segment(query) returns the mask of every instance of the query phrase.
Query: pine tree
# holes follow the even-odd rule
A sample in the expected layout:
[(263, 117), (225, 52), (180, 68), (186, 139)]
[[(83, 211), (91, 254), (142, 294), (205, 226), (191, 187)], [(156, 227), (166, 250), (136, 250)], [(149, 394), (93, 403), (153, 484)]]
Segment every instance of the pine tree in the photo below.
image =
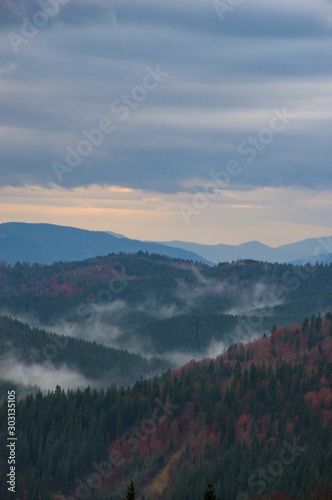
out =
[(319, 314), (315, 321), (315, 327), (317, 333), (318, 331), (318, 334), (321, 330), (322, 324), (321, 313), (319, 313)]
[(306, 317), (302, 324), (302, 330), (304, 334), (309, 325), (309, 321), (307, 317)]
[(213, 484), (211, 483), (208, 484), (208, 489), (205, 491), (204, 496), (204, 500), (220, 500), (215, 494)]
[(124, 500), (135, 500), (136, 498), (135, 488), (133, 480), (132, 480), (128, 488), (127, 494)]

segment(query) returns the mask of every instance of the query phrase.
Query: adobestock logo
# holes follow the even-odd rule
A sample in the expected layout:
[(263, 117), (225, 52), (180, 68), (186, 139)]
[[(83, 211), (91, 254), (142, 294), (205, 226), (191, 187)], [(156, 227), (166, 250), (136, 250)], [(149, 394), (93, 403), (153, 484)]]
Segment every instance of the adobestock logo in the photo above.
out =
[(15, 53), (18, 54), (21, 46), (28, 45), (29, 41), (35, 38), (41, 29), (48, 25), (50, 18), (56, 17), (60, 11), (60, 7), (68, 4), (70, 0), (39, 0), (38, 3), (41, 8), (41, 10), (36, 11), (32, 16), (30, 20), (21, 13), (22, 23), (20, 31), (20, 34), (13, 32), (8, 32), (7, 37)]
[(222, 22), (225, 20), (225, 16), (226, 14), (234, 12), (235, 9), (243, 3), (243, 0), (229, 0), (225, 1), (221, 0), (214, 0), (213, 5), (216, 12), (219, 18)]
[(87, 475), (84, 479), (76, 478), (76, 487), (75, 492), (71, 495), (69, 494), (61, 495), (61, 500), (86, 500), (94, 494), (96, 489), (100, 488), (104, 482), (108, 480), (115, 469), (121, 467), (126, 461), (131, 456), (139, 449), (139, 440), (148, 439), (157, 430), (158, 424), (166, 421), (180, 406), (169, 402), (164, 403), (158, 398), (155, 400), (156, 406), (152, 414), (151, 418), (144, 419), (140, 422), (139, 426), (123, 433), (119, 440), (124, 447), (123, 451), (115, 450), (111, 450), (106, 460), (100, 463), (92, 462), (91, 464), (94, 471)]
[[(101, 145), (105, 137), (116, 131), (116, 127), (112, 120), (108, 116), (101, 119), (96, 127), (90, 130), (84, 129), (81, 132), (84, 138), (79, 141), (74, 148), (68, 144), (66, 147), (66, 155), (63, 163), (54, 161), (51, 166), (59, 182), (62, 183), (65, 174), (70, 173), (82, 163), (83, 159), (91, 155), (95, 149)], [(142, 80), (141, 85), (134, 86), (129, 94), (121, 94), (120, 98), (114, 100), (111, 104), (111, 111), (116, 115), (118, 115), (120, 120), (126, 120), (130, 115), (148, 96), (149, 92), (156, 90), (169, 75), (169, 73), (161, 71), (159, 63), (155, 68), (146, 65), (146, 73)]]
[[(307, 448), (298, 445), (296, 440), (294, 437), (292, 445), (285, 440), (282, 442), (282, 448), (279, 455), (279, 460), (274, 460), (265, 466), (260, 468), (249, 476), (248, 485), (254, 493), (254, 496), (261, 495), (266, 491), (269, 485), (274, 483), (284, 472), (286, 468), (290, 465), (304, 453)], [(239, 493), (236, 498), (236, 500), (249, 500), (254, 497), (245, 493)]]
[[(286, 107), (281, 110), (275, 109), (272, 110), (272, 117), (266, 126), (259, 129), (256, 135), (250, 135), (243, 141), (237, 147), (238, 158), (228, 162), (225, 168), (216, 172), (211, 170), (209, 174), (210, 180), (200, 190), (194, 189), (191, 191), (194, 193), (191, 204), (183, 203), (179, 205), (179, 210), (186, 224), (190, 224), (192, 216), (198, 215), (210, 205), (211, 201), (219, 195), (221, 191), (227, 189), (233, 178), (239, 176), (243, 171), (245, 165), (253, 162), (266, 148), (271, 146), (277, 135), (285, 131), (287, 127), (291, 124), (291, 120), (296, 119), (296, 115), (289, 113)], [(246, 164), (243, 163), (246, 159)]]

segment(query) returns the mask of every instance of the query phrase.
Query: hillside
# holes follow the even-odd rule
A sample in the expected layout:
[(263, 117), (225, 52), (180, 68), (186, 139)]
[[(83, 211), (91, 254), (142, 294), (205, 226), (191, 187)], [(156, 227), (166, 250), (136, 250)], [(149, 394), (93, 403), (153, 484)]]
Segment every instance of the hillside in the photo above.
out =
[[(214, 483), (216, 494), (221, 498), (253, 499), (268, 498), (311, 499), (330, 498), (332, 470), (332, 416), (331, 412), (332, 390), (332, 316), (329, 312), (325, 318), (315, 316), (289, 328), (279, 328), (271, 336), (244, 345), (240, 344), (229, 348), (228, 352), (214, 360), (192, 361), (183, 368), (148, 381), (141, 381), (126, 390), (113, 387), (104, 392), (87, 390), (63, 392), (59, 386), (55, 392), (26, 398), (17, 404), (18, 439), (21, 445), (17, 452), (19, 476), (18, 499), (56, 499), (56, 492), (77, 499), (84, 493), (94, 500), (123, 500), (129, 480), (133, 477), (140, 500), (201, 500), (209, 480)], [(4, 404), (0, 410), (0, 421), (4, 421), (6, 408)], [(2, 476), (1, 498), (7, 499)], [(270, 493), (279, 491), (279, 496), (272, 497)], [(0, 460), (5, 461), (4, 452)]]
[(44, 388), (55, 387), (59, 381), (74, 388), (90, 385), (97, 388), (106, 388), (113, 384), (124, 385), (132, 384), (142, 377), (148, 377), (166, 370), (170, 365), (161, 359), (153, 358), (148, 360), (137, 354), (130, 353), (127, 351), (105, 347), (96, 343), (61, 335), (51, 334), (18, 321), (0, 315), (0, 399), (4, 395), (4, 391), (9, 384), (13, 388), (13, 381), (19, 391), (32, 390), (32, 386), (40, 386)]
[(159, 356), (175, 351), (186, 354), (187, 358), (206, 356), (217, 342), (228, 345), (236, 340), (248, 339), (257, 334), (269, 334), (273, 326), (283, 326), (298, 322), (307, 314), (329, 311), (332, 298), (332, 266), (321, 265), (300, 267), (282, 264), (270, 264), (253, 261), (220, 264), (212, 267), (158, 255), (140, 252), (132, 255), (112, 255), (68, 263), (60, 262), (53, 265), (43, 265), (17, 264), (13, 266), (0, 265), (0, 311), (28, 322), (32, 325), (61, 334), (77, 337), (109, 346)]

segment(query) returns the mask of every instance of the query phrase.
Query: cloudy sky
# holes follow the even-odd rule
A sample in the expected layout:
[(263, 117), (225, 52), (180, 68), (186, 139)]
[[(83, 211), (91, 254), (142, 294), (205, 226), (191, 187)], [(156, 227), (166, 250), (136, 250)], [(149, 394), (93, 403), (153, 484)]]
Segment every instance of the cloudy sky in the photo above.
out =
[(332, 183), (331, 157), (332, 115), (332, 2), (324, 0), (93, 0), (0, 0), (0, 78), (2, 94), (0, 113), (0, 221), (47, 222), (90, 229), (109, 230), (139, 239), (167, 240), (178, 239), (203, 243), (239, 243), (255, 239), (274, 246), (310, 237), (331, 235)]

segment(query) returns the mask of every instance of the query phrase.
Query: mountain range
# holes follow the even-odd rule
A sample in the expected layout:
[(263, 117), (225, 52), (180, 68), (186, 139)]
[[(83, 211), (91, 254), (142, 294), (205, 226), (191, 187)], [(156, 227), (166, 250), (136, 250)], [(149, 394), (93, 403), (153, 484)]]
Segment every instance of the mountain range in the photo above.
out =
[(256, 241), (252, 241), (237, 245), (228, 245), (224, 244), (212, 245), (199, 244), (195, 243), (178, 241), (166, 241), (162, 243), (168, 246), (180, 248), (199, 254), (204, 258), (215, 263), (222, 262), (230, 262), (235, 260), (250, 259), (273, 263), (287, 263), (296, 261), (298, 265), (305, 264), (309, 262), (313, 263), (320, 262), (331, 261), (332, 253), (332, 237), (325, 238), (313, 238), (304, 240), (294, 243), (284, 245), (274, 248)]
[(140, 251), (168, 256), (187, 260), (200, 261), (210, 264), (207, 260), (193, 252), (156, 243), (147, 243), (127, 238), (120, 238), (116, 235), (99, 231), (89, 231), (76, 228), (47, 224), (8, 223), (0, 224), (0, 260), (12, 265), (18, 262), (40, 263), (49, 264), (59, 261), (74, 261), (86, 259), (92, 257), (107, 255), (109, 253), (133, 253)]
[(330, 263), (332, 259), (332, 237), (306, 239), (295, 243), (284, 245), (274, 248), (257, 241), (252, 241), (237, 245), (228, 245), (224, 244), (210, 245), (179, 241), (169, 241), (159, 242), (135, 240), (114, 232), (92, 231), (69, 227), (47, 224), (33, 224), (12, 222), (0, 224), (0, 260), (12, 265), (18, 262), (25, 262), (50, 264), (57, 261), (76, 261), (110, 253), (134, 253), (140, 251), (165, 255), (170, 257), (201, 262), (211, 265), (221, 262), (228, 262), (249, 259), (273, 263), (293, 263), (299, 265), (303, 265), (307, 263)]

